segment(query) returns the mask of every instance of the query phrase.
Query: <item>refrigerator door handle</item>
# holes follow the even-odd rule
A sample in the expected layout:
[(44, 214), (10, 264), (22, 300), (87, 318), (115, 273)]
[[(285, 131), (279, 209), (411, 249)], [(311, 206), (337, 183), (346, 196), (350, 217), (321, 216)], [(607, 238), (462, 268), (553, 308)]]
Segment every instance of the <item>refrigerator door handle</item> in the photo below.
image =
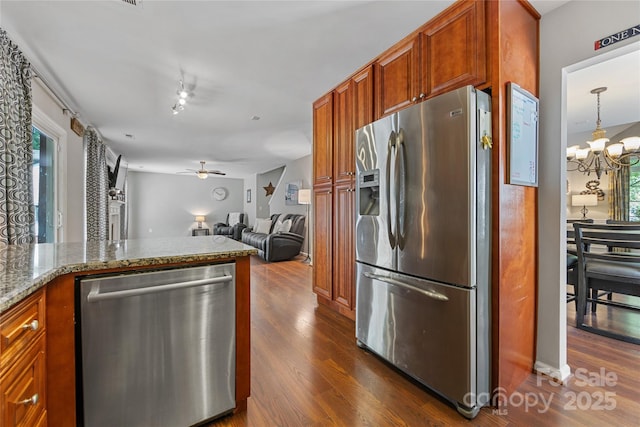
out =
[(391, 203), (391, 157), (393, 153), (393, 149), (396, 148), (396, 134), (394, 130), (390, 132), (387, 148), (386, 167), (386, 194), (387, 216), (387, 228), (388, 236), (391, 248), (395, 250), (396, 244), (396, 237), (393, 232), (392, 226), (393, 220), (392, 222)]
[(407, 288), (420, 293), (430, 298), (441, 301), (448, 301), (449, 299), (447, 296), (435, 291), (423, 289), (417, 287), (407, 283), (390, 277), (384, 276), (379, 275), (367, 272), (364, 272), (363, 275), (370, 279), (377, 280), (405, 288)]
[(405, 238), (406, 202), (405, 198), (407, 194), (406, 189), (406, 156), (404, 138), (404, 132), (401, 128), (396, 136), (396, 183), (397, 190), (396, 191), (396, 235), (397, 244), (400, 249), (404, 249), (404, 242)]

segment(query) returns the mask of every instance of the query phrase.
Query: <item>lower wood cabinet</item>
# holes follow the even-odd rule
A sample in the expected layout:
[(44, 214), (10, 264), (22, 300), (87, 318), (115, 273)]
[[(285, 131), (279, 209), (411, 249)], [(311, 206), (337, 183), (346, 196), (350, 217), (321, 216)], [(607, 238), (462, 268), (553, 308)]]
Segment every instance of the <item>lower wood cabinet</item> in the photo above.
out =
[(4, 427), (22, 426), (27, 427), (47, 425), (46, 414), (46, 369), (45, 312), (44, 292), (40, 291), (35, 294), (2, 315), (0, 322), (0, 328), (2, 355), (0, 365), (0, 425)]
[(318, 302), (328, 306), (351, 319), (355, 319), (355, 270), (354, 266), (355, 258), (354, 246), (355, 196), (353, 181), (333, 186), (323, 186), (314, 188), (314, 234), (313, 291), (317, 294)]
[(354, 264), (355, 260), (354, 243), (355, 201), (354, 197), (355, 193), (354, 184), (350, 183), (334, 186), (334, 214), (333, 241), (334, 245), (333, 270), (333, 300), (345, 309), (351, 311), (355, 309), (355, 271)]
[(331, 300), (333, 296), (332, 287), (332, 208), (333, 204), (332, 197), (332, 189), (330, 185), (328, 186), (314, 187), (314, 199), (313, 203), (314, 211), (314, 238), (313, 261), (313, 291), (321, 298)]

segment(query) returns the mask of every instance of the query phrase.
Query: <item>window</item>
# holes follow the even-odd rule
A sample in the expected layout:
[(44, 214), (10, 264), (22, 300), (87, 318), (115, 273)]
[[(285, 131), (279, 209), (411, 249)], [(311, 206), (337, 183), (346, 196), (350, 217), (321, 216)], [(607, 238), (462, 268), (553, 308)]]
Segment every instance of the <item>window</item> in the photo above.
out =
[(640, 163), (630, 168), (629, 196), (629, 221), (640, 221)]
[(56, 241), (55, 232), (56, 205), (55, 194), (55, 162), (56, 142), (50, 137), (34, 126), (32, 130), (33, 158), (33, 194), (35, 209), (35, 231), (37, 243), (51, 243)]

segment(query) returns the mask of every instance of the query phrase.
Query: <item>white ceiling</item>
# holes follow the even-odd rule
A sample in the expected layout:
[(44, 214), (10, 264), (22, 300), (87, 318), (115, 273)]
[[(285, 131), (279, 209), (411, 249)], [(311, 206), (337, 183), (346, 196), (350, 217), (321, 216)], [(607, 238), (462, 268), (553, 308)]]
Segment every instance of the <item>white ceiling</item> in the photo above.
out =
[[(22, 1), (0, 0), (0, 25), (20, 47), (49, 86), (85, 124), (93, 125), (116, 154), (124, 154), (132, 170), (172, 173), (199, 166), (199, 161), (206, 160), (207, 168), (224, 170), (232, 178), (269, 170), (311, 153), (312, 102), (352, 73), (448, 6), (452, 1), (173, 1), (145, 0), (135, 7), (119, 0), (89, 1)], [(180, 78), (192, 92), (185, 110), (175, 117), (171, 112)], [(531, 2), (542, 15), (567, 2), (540, 0)]]
[[(606, 137), (612, 137), (617, 133), (631, 126), (640, 120), (640, 47), (639, 49), (567, 74), (567, 131), (569, 144), (578, 143), (582, 141), (591, 140), (591, 132), (596, 128), (597, 114), (597, 96), (590, 91), (601, 86), (608, 89), (600, 94), (600, 111), (601, 127), (607, 131)], [(586, 148), (587, 143), (581, 143)]]

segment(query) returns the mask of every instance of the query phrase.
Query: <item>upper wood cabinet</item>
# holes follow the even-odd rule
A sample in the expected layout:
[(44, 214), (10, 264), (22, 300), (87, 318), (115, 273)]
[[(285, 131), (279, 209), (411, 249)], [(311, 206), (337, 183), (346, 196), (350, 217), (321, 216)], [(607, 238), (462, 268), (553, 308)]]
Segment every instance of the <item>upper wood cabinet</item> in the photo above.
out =
[(375, 64), (375, 118), (380, 118), (406, 107), (416, 101), (421, 95), (418, 85), (420, 81), (420, 37), (416, 36), (398, 44), (378, 58)]
[(313, 105), (313, 133), (314, 185), (331, 184), (333, 175), (333, 91), (318, 99)]
[(373, 91), (374, 77), (373, 65), (369, 65), (357, 73), (352, 77), (353, 98), (353, 117), (354, 131), (374, 121), (374, 93)]
[(427, 24), (422, 32), (421, 52), (422, 66), (422, 86), (428, 98), (465, 85), (472, 85), (476, 86), (487, 81), (486, 60), (485, 8), (484, 2), (470, 1), (457, 2), (443, 14)]
[(445, 92), (467, 85), (479, 86), (487, 81), (487, 71), (485, 21), (485, 2), (470, 0), (463, 0), (455, 3), (443, 13), (422, 27), (415, 35), (400, 42), (379, 57), (375, 63), (375, 117), (380, 118), (418, 102)]
[(354, 152), (353, 143), (354, 136), (353, 113), (353, 87), (350, 79), (334, 90), (334, 138), (333, 142), (334, 168), (334, 183), (351, 181), (355, 172)]

